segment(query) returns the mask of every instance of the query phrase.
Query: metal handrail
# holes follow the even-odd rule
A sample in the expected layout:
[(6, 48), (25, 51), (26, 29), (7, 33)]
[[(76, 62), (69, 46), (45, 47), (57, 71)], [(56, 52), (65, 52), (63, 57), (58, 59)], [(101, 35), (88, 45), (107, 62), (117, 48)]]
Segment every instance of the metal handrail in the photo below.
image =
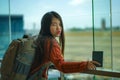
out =
[(110, 71), (98, 70), (88, 70), (90, 71), (86, 71), (82, 73), (91, 74), (103, 76), (113, 77), (120, 78), (120, 72)]
[[(113, 71), (103, 70), (90, 70), (86, 71), (80, 73), (91, 74), (103, 76), (113, 77), (120, 78), (120, 72)], [(0, 64), (1, 62), (3, 60), (0, 60)], [(55, 69), (54, 67), (53, 69)]]

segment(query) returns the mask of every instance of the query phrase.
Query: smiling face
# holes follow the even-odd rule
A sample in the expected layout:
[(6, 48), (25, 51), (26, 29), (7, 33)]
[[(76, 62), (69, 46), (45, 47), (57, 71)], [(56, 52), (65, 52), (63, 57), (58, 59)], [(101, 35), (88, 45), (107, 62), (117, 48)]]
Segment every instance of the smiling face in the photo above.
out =
[(54, 17), (53, 16), (52, 21), (50, 27), (50, 31), (53, 37), (59, 37), (61, 34), (62, 29), (61, 25), (60, 20)]

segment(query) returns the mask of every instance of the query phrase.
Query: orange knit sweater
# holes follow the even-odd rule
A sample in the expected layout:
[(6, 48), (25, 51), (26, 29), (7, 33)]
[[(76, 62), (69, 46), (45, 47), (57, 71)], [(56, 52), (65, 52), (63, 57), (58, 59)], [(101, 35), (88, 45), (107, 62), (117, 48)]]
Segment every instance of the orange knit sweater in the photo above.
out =
[[(46, 50), (45, 55), (50, 55), (49, 60), (46, 56), (44, 59), (43, 64), (50, 62), (52, 62), (56, 68), (57, 69), (62, 72), (65, 73), (71, 73), (82, 72), (86, 70), (87, 70), (87, 61), (75, 62), (68, 62), (64, 61), (64, 57), (62, 55), (60, 47), (56, 39), (52, 39), (54, 40), (51, 42), (53, 42), (53, 46), (51, 50), (51, 53), (47, 53), (49, 52)], [(43, 77), (47, 78), (47, 74), (46, 73), (48, 69), (46, 68), (42, 75)], [(50, 43), (45, 47), (49, 48), (49, 45)]]

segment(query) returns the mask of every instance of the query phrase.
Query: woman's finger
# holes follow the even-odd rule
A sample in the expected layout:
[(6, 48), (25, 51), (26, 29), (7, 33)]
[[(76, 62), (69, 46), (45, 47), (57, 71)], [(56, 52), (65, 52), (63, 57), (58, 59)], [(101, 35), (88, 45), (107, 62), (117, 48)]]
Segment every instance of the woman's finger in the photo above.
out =
[(101, 65), (99, 62), (95, 61), (90, 61), (94, 64)]

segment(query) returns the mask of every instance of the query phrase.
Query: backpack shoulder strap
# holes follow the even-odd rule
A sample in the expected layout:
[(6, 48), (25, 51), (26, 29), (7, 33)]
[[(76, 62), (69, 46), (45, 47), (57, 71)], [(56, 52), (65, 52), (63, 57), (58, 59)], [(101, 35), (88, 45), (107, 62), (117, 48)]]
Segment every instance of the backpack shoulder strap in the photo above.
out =
[[(37, 78), (39, 79), (42, 80), (43, 78), (42, 78), (42, 72), (46, 69), (46, 67), (48, 67), (51, 64), (51, 62), (48, 63), (45, 63), (44, 65), (41, 66), (41, 65), (37, 67), (36, 69), (33, 70), (36, 71), (32, 76), (30, 76), (30, 78), (28, 80), (33, 80)], [(36, 71), (37, 69), (38, 71)], [(38, 69), (39, 69), (39, 70)]]

